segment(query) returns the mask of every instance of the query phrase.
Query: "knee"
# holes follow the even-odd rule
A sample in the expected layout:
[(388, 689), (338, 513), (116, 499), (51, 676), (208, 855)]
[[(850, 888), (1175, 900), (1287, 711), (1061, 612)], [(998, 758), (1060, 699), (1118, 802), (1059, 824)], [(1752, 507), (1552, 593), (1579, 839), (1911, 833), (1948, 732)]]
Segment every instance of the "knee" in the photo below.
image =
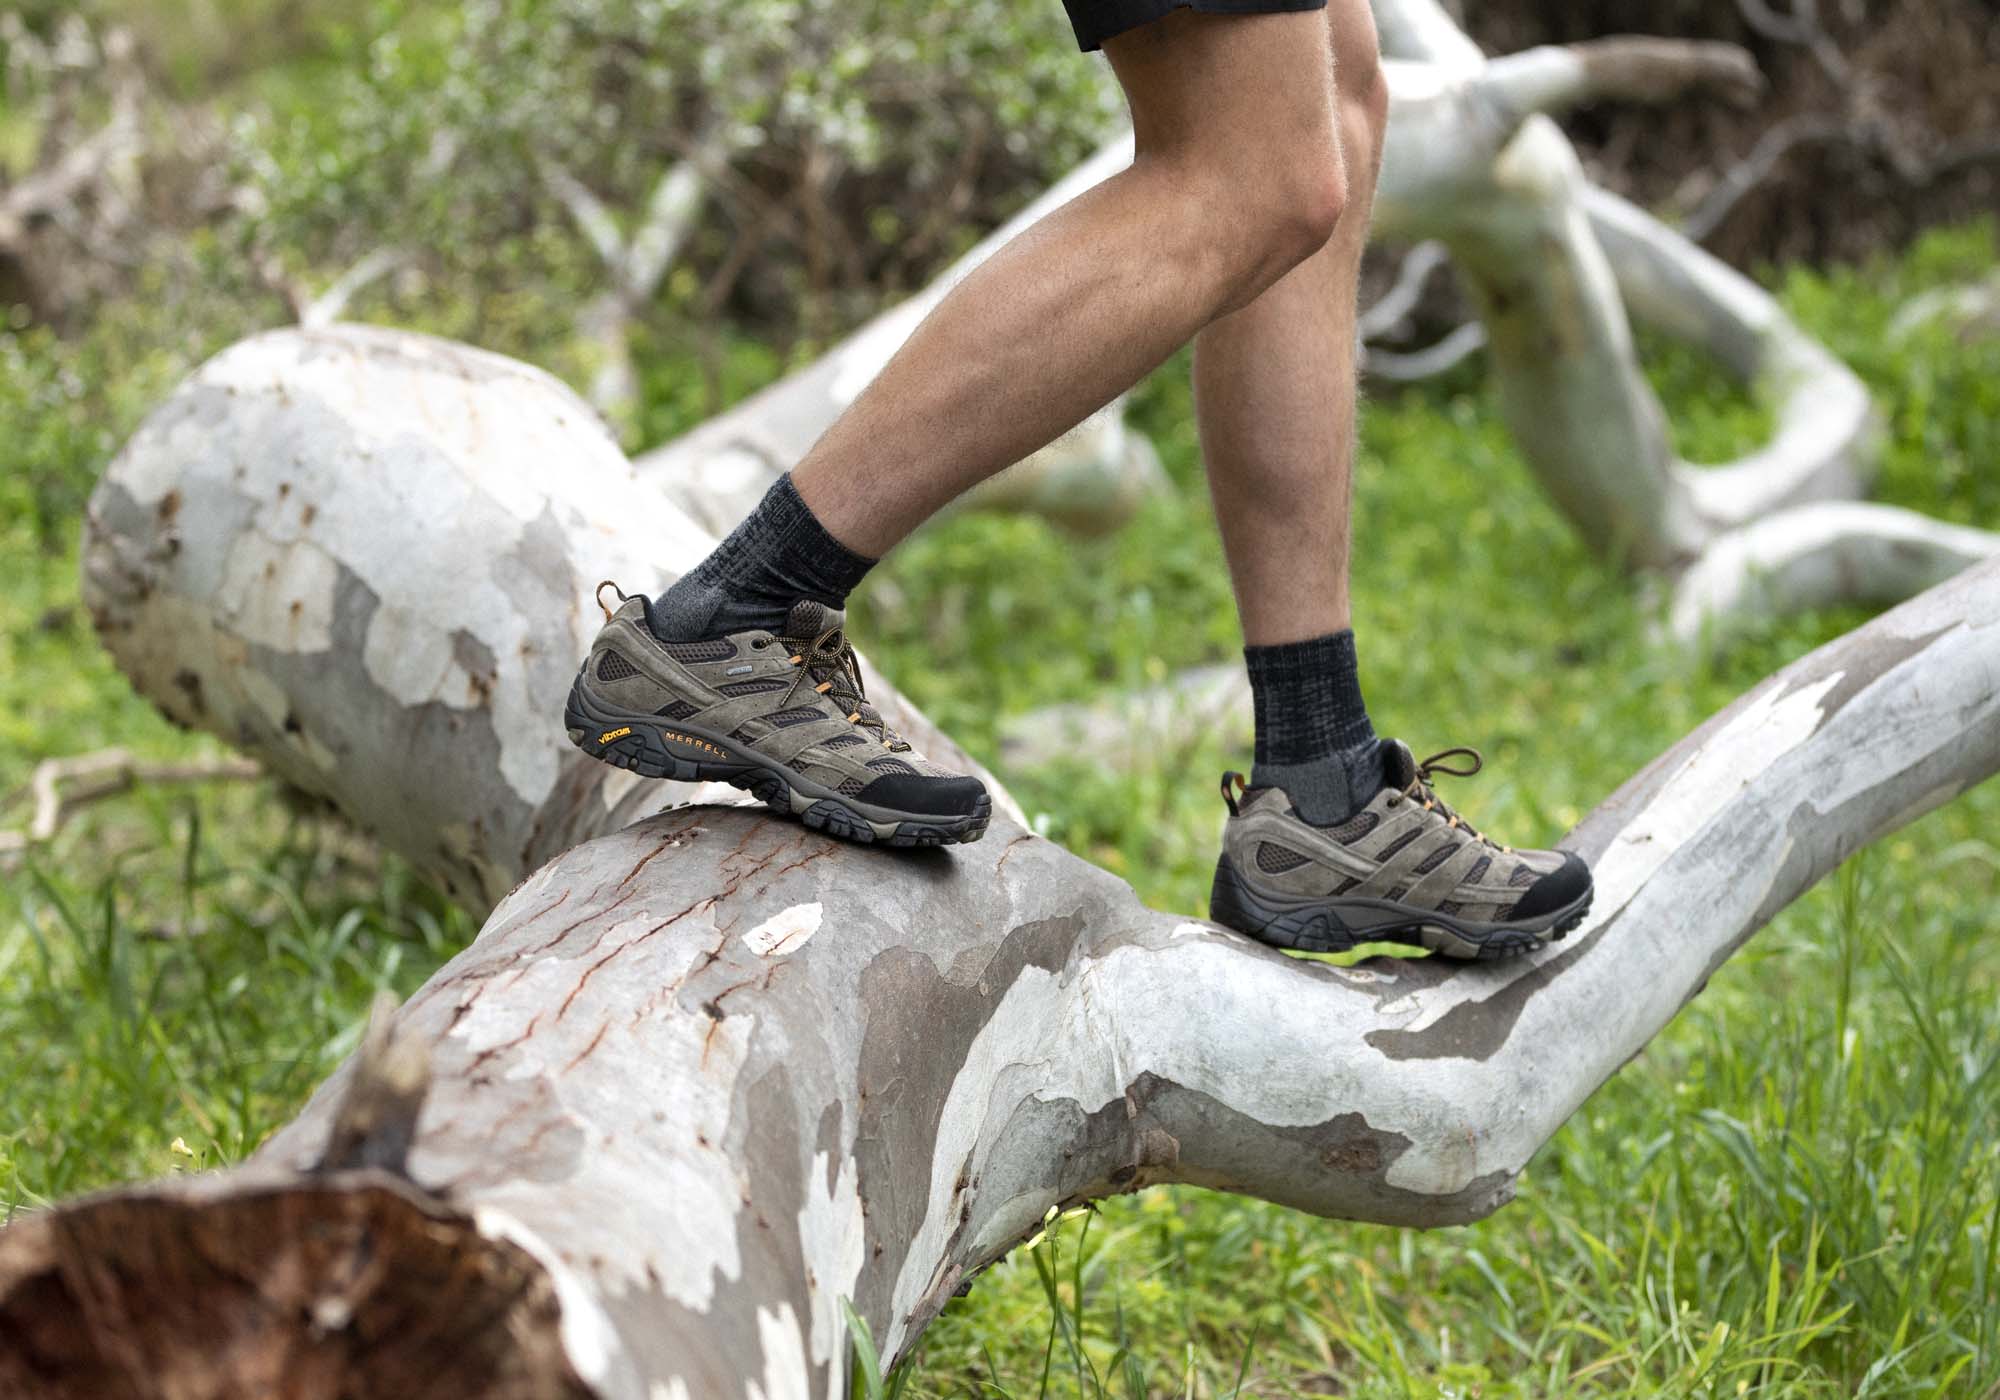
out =
[(1270, 159), (1254, 163), (1238, 161), (1213, 205), (1219, 232), (1236, 250), (1241, 293), (1254, 294), (1318, 251), (1331, 238), (1349, 203), (1349, 178), (1341, 147), (1329, 132), (1328, 139), (1289, 142)]
[(1331, 238), (1351, 200), (1347, 156), (1339, 143), (1327, 142), (1308, 145), (1272, 182), (1271, 201), (1265, 208), (1265, 230), (1270, 253), (1288, 267), (1313, 255)]
[(1177, 212), (1160, 253), (1175, 260), (1193, 285), (1201, 288), (1218, 314), (1245, 303), (1327, 243), (1348, 203), (1348, 183), (1338, 141), (1329, 129), (1325, 139), (1273, 141), (1257, 152), (1207, 150), (1169, 155), (1141, 151), (1137, 164), (1169, 183), (1168, 205)]

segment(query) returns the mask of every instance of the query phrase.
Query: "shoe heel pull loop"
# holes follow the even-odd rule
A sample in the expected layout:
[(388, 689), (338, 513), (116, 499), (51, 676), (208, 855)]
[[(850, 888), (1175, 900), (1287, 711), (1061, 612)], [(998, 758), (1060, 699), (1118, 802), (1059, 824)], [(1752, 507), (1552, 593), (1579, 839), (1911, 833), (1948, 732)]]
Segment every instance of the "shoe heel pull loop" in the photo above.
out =
[(1221, 779), (1221, 794), (1229, 810), (1232, 817), (1240, 815), (1239, 797), (1247, 788), (1246, 780), (1241, 773), (1232, 770), (1224, 772)]
[(620, 607), (630, 599), (615, 581), (607, 579), (600, 582), (594, 591), (595, 600), (602, 611), (607, 624), (613, 619), (614, 609), (603, 602), (602, 592), (609, 587), (617, 596)]

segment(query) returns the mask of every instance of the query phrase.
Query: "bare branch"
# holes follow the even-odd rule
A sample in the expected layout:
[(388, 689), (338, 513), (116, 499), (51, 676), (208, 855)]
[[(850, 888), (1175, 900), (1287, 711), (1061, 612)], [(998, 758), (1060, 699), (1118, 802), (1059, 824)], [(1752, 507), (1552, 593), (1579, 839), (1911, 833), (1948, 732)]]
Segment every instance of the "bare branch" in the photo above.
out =
[(539, 166), (545, 184), (569, 213), (606, 268), (614, 273), (624, 264), (626, 244), (614, 216), (599, 198), (564, 167), (551, 161), (543, 161)]
[(311, 299), (298, 311), (297, 322), (305, 326), (321, 326), (333, 324), (341, 318), (353, 296), (368, 285), (410, 261), (408, 253), (401, 249), (383, 248), (370, 252), (346, 270), (319, 296)]
[(1852, 79), (1852, 70), (1844, 55), (1825, 29), (1819, 17), (1817, 0), (1793, 0), (1793, 12), (1783, 16), (1771, 8), (1765, 0), (1737, 0), (1739, 12), (1754, 31), (1775, 41), (1807, 48), (1817, 64), (1838, 85), (1846, 87)]
[(1944, 321), (1958, 334), (1965, 337), (2000, 333), (2000, 273), (1976, 284), (1938, 288), (1913, 297), (1899, 309), (1889, 326), (1889, 337), (1892, 343), (1905, 342), (1920, 329), (1938, 321)]
[(669, 169), (657, 182), (640, 225), (631, 238), (617, 275), (627, 295), (636, 303), (652, 297), (697, 223), (706, 186), (697, 161), (682, 160)]
[(1449, 255), (1443, 244), (1436, 240), (1425, 240), (1412, 247), (1402, 260), (1394, 283), (1382, 297), (1359, 315), (1357, 323), (1358, 338), (1364, 343), (1389, 334), (1417, 307), (1431, 274), (1449, 262)]
[(1846, 127), (1837, 119), (1809, 114), (1786, 119), (1762, 133), (1748, 154), (1727, 170), (1696, 208), (1680, 223), (1682, 233), (1699, 243), (1709, 238), (1745, 196), (1763, 182), (1782, 159), (1800, 147), (1840, 140), (1850, 135)]
[(1699, 91), (1711, 91), (1737, 106), (1752, 103), (1763, 90), (1763, 79), (1750, 55), (1738, 46), (1722, 43), (1674, 40), (1639, 36), (1617, 36), (1569, 45), (1540, 47), (1488, 60), (1475, 85), (1515, 125), (1536, 112), (1553, 114), (1586, 103), (1609, 100), (1663, 103)]
[(0, 832), (0, 862), (53, 838), (73, 815), (85, 807), (142, 786), (251, 781), (263, 777), (263, 770), (253, 761), (240, 757), (188, 762), (142, 762), (120, 747), (77, 756), (44, 760), (33, 771), (26, 791), (33, 801), (33, 812), (25, 829)]
[(1950, 524), (1900, 508), (1863, 502), (1823, 502), (1781, 511), (1717, 538), (1674, 587), (1667, 623), (1668, 634), (1681, 643), (1720, 639), (1743, 625), (1810, 609), (1856, 604), (1881, 607), (1914, 596), (1986, 560), (2000, 558), (2000, 534)]
[(1488, 342), (1485, 326), (1473, 320), (1461, 325), (1430, 346), (1414, 352), (1389, 351), (1377, 346), (1364, 346), (1362, 369), (1366, 374), (1394, 382), (1416, 382), (1445, 373), (1486, 346)]

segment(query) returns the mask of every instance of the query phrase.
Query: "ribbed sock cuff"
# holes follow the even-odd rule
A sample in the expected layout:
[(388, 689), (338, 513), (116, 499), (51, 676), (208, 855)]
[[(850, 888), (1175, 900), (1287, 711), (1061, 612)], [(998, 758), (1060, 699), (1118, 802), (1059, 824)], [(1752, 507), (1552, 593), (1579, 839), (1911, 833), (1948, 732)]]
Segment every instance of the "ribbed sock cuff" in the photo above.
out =
[(834, 609), (844, 609), (848, 595), (876, 562), (849, 549), (829, 533), (800, 496), (788, 473), (774, 483), (750, 514), (693, 569), (676, 582), (649, 607), (649, 626), (664, 640), (699, 640), (757, 628), (775, 632), (784, 626), (792, 604), (807, 598)]
[(772, 484), (753, 512), (695, 570), (703, 582), (731, 591), (789, 594), (788, 601), (807, 596), (835, 608), (844, 607), (846, 598), (877, 561), (854, 552), (833, 536), (810, 510), (787, 472)]
[(1307, 763), (1369, 744), (1376, 738), (1359, 685), (1355, 639), (1351, 628), (1298, 642), (1244, 648), (1252, 692), (1257, 763), (1286, 766)]

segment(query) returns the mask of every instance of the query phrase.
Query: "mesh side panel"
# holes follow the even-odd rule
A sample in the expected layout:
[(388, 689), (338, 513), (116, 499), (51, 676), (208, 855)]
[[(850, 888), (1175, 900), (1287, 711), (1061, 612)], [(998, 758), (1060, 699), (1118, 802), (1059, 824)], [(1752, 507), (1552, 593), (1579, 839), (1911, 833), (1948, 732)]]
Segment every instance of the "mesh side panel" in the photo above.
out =
[(669, 657), (678, 662), (687, 663), (705, 662), (729, 658), (737, 654), (735, 644), (727, 639), (717, 639), (710, 641), (663, 644), (663, 649)]
[(1476, 883), (1483, 877), (1492, 864), (1491, 856), (1482, 856), (1469, 871), (1464, 882), (1469, 884)]
[(1379, 853), (1376, 859), (1383, 862), (1387, 861), (1423, 833), (1421, 828), (1414, 828), (1395, 840)]
[(1524, 864), (1517, 868), (1509, 881), (1510, 886), (1516, 888), (1524, 888), (1534, 883), (1539, 877), (1538, 873), (1531, 867)]
[(1392, 901), (1402, 899), (1408, 893), (1408, 886), (1399, 884), (1386, 893), (1384, 898)]
[(638, 669), (622, 654), (614, 650), (607, 650), (600, 655), (596, 669), (597, 678), (607, 682), (614, 682), (639, 674)]
[(836, 736), (826, 741), (824, 746), (830, 749), (842, 748), (870, 742), (865, 736), (857, 733), (849, 733)]
[(780, 711), (764, 717), (768, 722), (781, 727), (785, 727), (814, 721), (827, 717), (817, 707), (802, 707)]
[(1460, 849), (1463, 843), (1453, 842), (1440, 847), (1416, 867), (1415, 874), (1426, 874), (1436, 869)]
[(1268, 874), (1279, 874), (1296, 868), (1308, 862), (1309, 856), (1269, 842), (1260, 842), (1255, 855), (1256, 868)]
[(858, 793), (867, 786), (867, 782), (857, 777), (851, 776), (842, 780), (836, 789), (840, 794), (851, 796)]
[(918, 772), (915, 767), (896, 758), (883, 758), (871, 761), (866, 766), (872, 771), (885, 774), (905, 774), (914, 775)]
[(727, 684), (717, 687), (719, 693), (726, 696), (734, 697), (779, 691), (787, 688), (789, 682), (780, 678), (769, 677)]
[(698, 707), (684, 700), (676, 700), (656, 711), (658, 716), (671, 720), (680, 720), (688, 718), (698, 712)]
[(1438, 907), (1438, 911), (1442, 914), (1450, 916), (1455, 916), (1460, 914), (1466, 906), (1456, 901), (1442, 901)]
[(1344, 844), (1351, 844), (1370, 833), (1380, 822), (1379, 813), (1364, 811), (1356, 814), (1343, 823), (1325, 829), (1332, 838)]
[(1331, 892), (1336, 895), (1347, 893), (1356, 887), (1361, 883), (1361, 878), (1349, 877), (1342, 880)]

